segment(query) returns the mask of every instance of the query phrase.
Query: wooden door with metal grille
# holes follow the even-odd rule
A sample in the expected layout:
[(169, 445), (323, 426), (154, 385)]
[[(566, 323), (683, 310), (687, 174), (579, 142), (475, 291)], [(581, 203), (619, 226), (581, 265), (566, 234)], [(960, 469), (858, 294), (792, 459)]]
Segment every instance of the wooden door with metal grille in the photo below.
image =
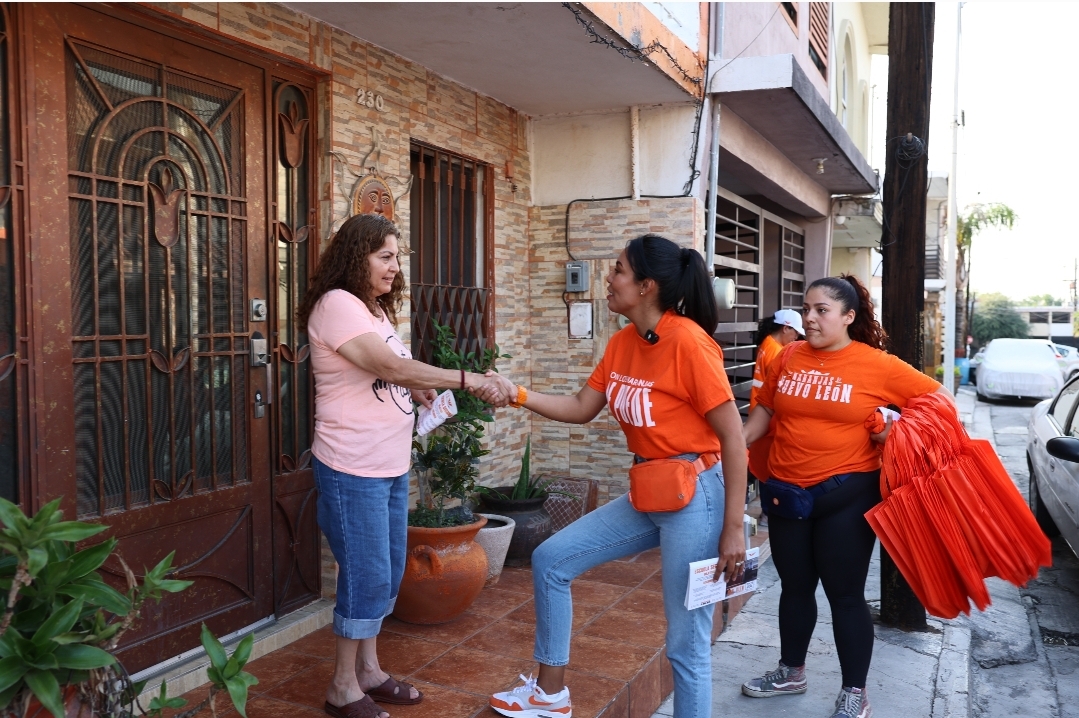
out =
[[(57, 414), (44, 445), (74, 449), (72, 465), (57, 459), (58, 475), (41, 482), (46, 495), (65, 495), (81, 518), (108, 524), (124, 558), (138, 573), (175, 549), (176, 576), (196, 581), (188, 591), (146, 608), (138, 629), (129, 634), (120, 657), (133, 672), (195, 647), (202, 621), (220, 636), (273, 614), (270, 443), (270, 421), (265, 416), (268, 371), (252, 365), (259, 346), (253, 339), (269, 331), (250, 309), (253, 298), (270, 298), (267, 246), (267, 87), (265, 70), (88, 8), (65, 5), (38, 5), (32, 9), (34, 90), (38, 108), (35, 153), (44, 176), (30, 196), (44, 209), (38, 225), (60, 231), (36, 236), (34, 269), (52, 304), (36, 318), (55, 382), (42, 391), (71, 415)], [(120, 565), (108, 563), (105, 571), (120, 580)], [(60, 201), (47, 197), (50, 179)]]
[(316, 512), (317, 495), (311, 463), (314, 420), (314, 399), (308, 333), (299, 329), (296, 318), (298, 306), (307, 288), (307, 281), (317, 255), (316, 210), (314, 199), (313, 124), (315, 97), (312, 86), (273, 77), (272, 113), (274, 134), (271, 179), (271, 218), (274, 255), (271, 261), (271, 280), (275, 293), (270, 334), (272, 341), (272, 415), (274, 428), (272, 525), (273, 529), (274, 609), (277, 616), (318, 599), (321, 594), (320, 546)]

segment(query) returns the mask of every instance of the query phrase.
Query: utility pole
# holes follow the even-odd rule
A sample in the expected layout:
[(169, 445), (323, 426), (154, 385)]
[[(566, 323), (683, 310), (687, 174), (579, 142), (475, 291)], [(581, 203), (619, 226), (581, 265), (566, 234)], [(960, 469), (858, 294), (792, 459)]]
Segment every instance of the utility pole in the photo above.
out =
[(959, 82), (961, 35), (961, 22), (963, 2), (957, 2), (957, 19), (952, 129), (952, 151), (951, 166), (948, 181), (948, 226), (945, 256), (945, 268), (944, 335), (943, 375), (945, 386), (953, 387), (957, 331), (956, 324), (956, 302), (957, 298), (956, 279), (957, 228), (958, 222), (957, 187), (958, 131), (960, 122), (959, 97)]
[[(883, 259), (882, 313), (883, 325), (890, 336), (892, 353), (921, 371), (924, 366), (923, 332), (927, 169), (927, 156), (935, 15), (935, 3), (893, 3), (889, 11), (889, 75), (887, 109), (887, 139), (883, 202), (884, 225), (881, 244)], [(890, 557), (881, 547), (881, 619), (883, 623), (909, 630), (927, 630), (925, 611)]]

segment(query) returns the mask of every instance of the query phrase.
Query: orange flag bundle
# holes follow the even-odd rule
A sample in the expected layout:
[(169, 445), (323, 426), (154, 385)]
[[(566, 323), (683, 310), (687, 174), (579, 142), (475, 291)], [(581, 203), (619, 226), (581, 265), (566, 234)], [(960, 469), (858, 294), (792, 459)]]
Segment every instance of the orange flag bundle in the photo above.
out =
[[(1036, 576), (1040, 566), (1051, 566), (1051, 546), (989, 442), (969, 439), (951, 402), (942, 394), (928, 394), (911, 400), (889, 434), (882, 456), (881, 490), (884, 500), (865, 514), (868, 522), (929, 614), (952, 619), (961, 612), (969, 613), (971, 601), (981, 611), (991, 602), (983, 579), (994, 575), (1020, 586)], [(866, 420), (866, 428), (875, 433), (884, 428), (880, 415), (876, 412)]]

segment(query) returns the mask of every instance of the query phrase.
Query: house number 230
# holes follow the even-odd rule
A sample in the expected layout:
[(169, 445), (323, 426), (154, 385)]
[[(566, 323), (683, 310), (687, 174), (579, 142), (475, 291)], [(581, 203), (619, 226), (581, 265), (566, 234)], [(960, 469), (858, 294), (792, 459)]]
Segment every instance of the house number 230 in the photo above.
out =
[(376, 94), (372, 91), (361, 88), (357, 90), (357, 103), (362, 106), (375, 109), (380, 112), (384, 111), (384, 100), (382, 94)]

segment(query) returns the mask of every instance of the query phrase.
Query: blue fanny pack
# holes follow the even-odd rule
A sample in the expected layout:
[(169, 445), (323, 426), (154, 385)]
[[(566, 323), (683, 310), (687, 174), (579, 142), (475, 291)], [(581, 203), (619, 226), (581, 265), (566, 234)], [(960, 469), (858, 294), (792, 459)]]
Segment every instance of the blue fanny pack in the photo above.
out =
[(814, 506), (815, 498), (828, 493), (842, 485), (853, 473), (835, 475), (807, 489), (773, 477), (766, 481), (760, 482), (760, 494), (762, 511), (770, 516), (801, 520), (809, 518)]

